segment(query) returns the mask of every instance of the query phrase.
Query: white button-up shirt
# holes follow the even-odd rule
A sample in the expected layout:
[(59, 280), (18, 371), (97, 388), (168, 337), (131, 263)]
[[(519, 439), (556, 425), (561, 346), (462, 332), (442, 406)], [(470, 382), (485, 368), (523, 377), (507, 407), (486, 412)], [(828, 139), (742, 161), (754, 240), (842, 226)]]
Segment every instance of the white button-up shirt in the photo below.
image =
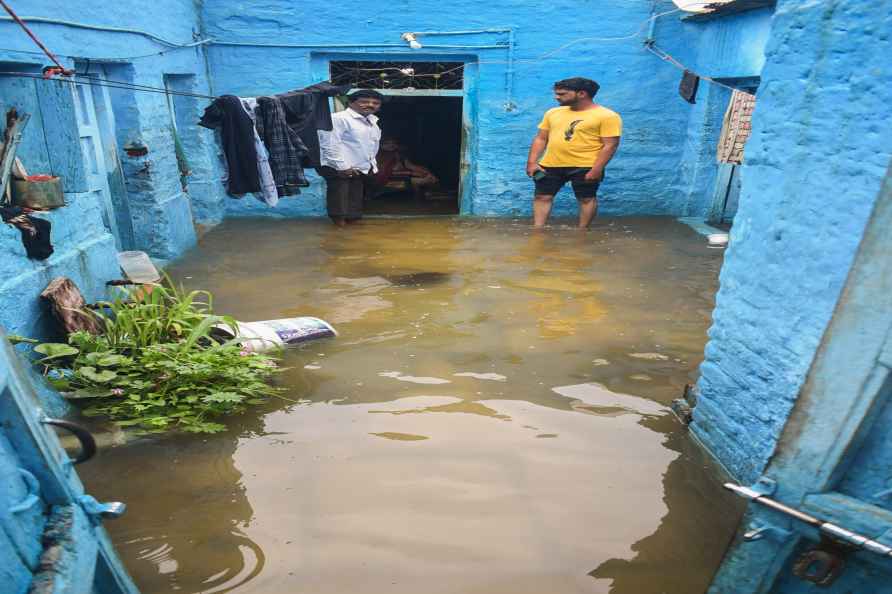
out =
[(322, 165), (341, 171), (356, 169), (365, 173), (378, 173), (376, 158), (381, 138), (381, 130), (377, 124), (378, 118), (374, 115), (364, 116), (348, 107), (347, 109), (332, 115), (333, 129), (329, 131), (318, 130), (320, 145), (320, 161)]

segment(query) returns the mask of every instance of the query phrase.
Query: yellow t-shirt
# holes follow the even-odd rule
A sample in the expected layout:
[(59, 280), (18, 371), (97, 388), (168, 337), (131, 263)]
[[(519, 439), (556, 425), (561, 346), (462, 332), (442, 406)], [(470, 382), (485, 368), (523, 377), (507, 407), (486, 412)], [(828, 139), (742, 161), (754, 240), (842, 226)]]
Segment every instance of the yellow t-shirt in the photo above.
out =
[(599, 105), (593, 109), (581, 111), (574, 111), (564, 105), (547, 111), (538, 127), (549, 132), (547, 149), (539, 164), (546, 167), (591, 167), (603, 146), (602, 137), (620, 137), (622, 130), (622, 120), (616, 112)]

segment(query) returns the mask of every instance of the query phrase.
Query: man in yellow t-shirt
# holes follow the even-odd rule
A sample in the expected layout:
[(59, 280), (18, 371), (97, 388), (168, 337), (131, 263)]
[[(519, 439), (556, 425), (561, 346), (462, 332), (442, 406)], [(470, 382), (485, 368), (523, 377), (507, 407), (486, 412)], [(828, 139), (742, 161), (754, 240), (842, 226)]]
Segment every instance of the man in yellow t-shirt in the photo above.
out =
[(531, 145), (526, 169), (527, 175), (535, 179), (534, 214), (534, 227), (544, 227), (550, 213), (554, 196), (566, 182), (570, 181), (579, 205), (579, 228), (587, 229), (597, 212), (597, 189), (604, 177), (605, 167), (617, 151), (622, 129), (622, 120), (617, 113), (594, 102), (593, 99), (599, 89), (598, 83), (588, 78), (576, 77), (555, 82), (554, 87), (555, 97), (560, 106), (547, 111), (539, 126), (539, 130)]

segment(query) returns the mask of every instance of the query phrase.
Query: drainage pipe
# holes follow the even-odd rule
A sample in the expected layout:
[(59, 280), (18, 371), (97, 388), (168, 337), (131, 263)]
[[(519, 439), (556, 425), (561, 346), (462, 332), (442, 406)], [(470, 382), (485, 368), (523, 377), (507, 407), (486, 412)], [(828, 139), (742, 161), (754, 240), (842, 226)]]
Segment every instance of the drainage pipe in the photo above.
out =
[(413, 31), (411, 32), (417, 36), (448, 35), (465, 35), (474, 34), (497, 33), (506, 33), (514, 31), (510, 28), (487, 28), (489, 29), (470, 30), (448, 31)]
[[(332, 43), (312, 44), (298, 44), (246, 42), (229, 42), (225, 41), (211, 40), (209, 45), (248, 47), (277, 48), (313, 49), (315, 48), (324, 49), (328, 48), (337, 49), (385, 48), (406, 48), (406, 43), (344, 43), (336, 44)], [(508, 45), (504, 43), (488, 45), (430, 45), (425, 47), (431, 49), (504, 49)]]

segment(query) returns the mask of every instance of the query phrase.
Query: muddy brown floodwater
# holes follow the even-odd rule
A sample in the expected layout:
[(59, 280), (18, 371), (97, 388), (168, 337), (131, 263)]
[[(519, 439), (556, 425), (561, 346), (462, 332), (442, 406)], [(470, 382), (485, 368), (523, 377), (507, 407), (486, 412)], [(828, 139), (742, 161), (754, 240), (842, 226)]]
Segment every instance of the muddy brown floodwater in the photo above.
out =
[(341, 336), (285, 353), (280, 383), (294, 403), (276, 400), (229, 420), (224, 435), (146, 437), (109, 450), (81, 468), (90, 491), (100, 498), (126, 501), (128, 514), (106, 525), (143, 594), (175, 592), (429, 594), (561, 594), (565, 593), (696, 594), (704, 590), (739, 517), (739, 505), (723, 493), (716, 476), (667, 407), (696, 376), (705, 341), (722, 254), (688, 228), (669, 218), (600, 219), (588, 234), (560, 226), (534, 233), (525, 221), (434, 218), (426, 219), (372, 219), (342, 231), (322, 221), (231, 220), (212, 230), (170, 273), (188, 287), (212, 290), (217, 311), (248, 321), (313, 314), (334, 323)]

